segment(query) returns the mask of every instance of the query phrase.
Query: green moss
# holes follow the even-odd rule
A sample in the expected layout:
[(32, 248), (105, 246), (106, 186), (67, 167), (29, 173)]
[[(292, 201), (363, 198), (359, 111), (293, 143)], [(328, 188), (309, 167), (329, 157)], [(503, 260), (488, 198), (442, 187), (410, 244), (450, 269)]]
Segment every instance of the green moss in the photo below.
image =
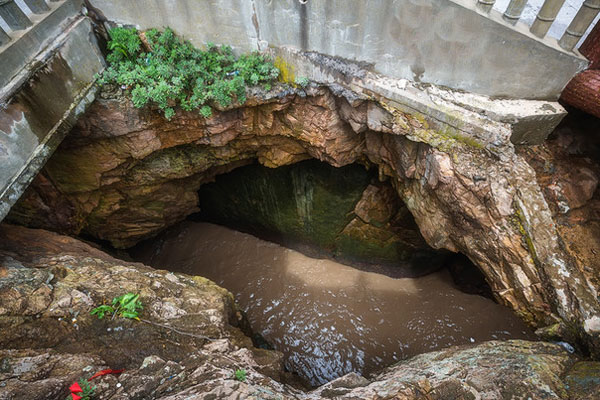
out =
[(218, 177), (215, 183), (205, 185), (199, 190), (200, 206), (203, 214), (210, 220), (253, 232), (265, 232), (270, 235), (317, 246), (333, 252), (336, 237), (352, 219), (352, 211), (371, 177), (364, 168), (355, 165), (341, 168), (333, 168), (315, 160), (311, 160), (288, 166), (271, 169), (256, 165), (240, 168), (228, 174)]
[[(445, 152), (451, 152), (454, 147), (464, 145), (478, 150), (485, 148), (482, 144), (472, 137), (459, 133), (459, 130), (444, 123), (442, 129), (435, 129), (431, 128), (425, 115), (417, 112), (406, 113), (389, 105), (384, 102), (380, 102), (381, 106), (393, 115), (395, 124), (406, 130), (408, 135), (415, 137), (428, 144)], [(455, 118), (455, 122), (458, 124), (460, 120)]]
[(484, 146), (479, 142), (473, 138), (462, 134), (458, 133), (458, 131), (446, 125), (446, 129), (438, 131), (437, 132), (441, 135), (445, 137), (466, 145), (470, 147), (478, 149), (482, 149)]
[(289, 64), (286, 60), (279, 56), (276, 56), (274, 63), (275, 67), (280, 71), (279, 78), (280, 82), (286, 83), (290, 85), (296, 85), (296, 81), (295, 68), (294, 66)]
[(532, 263), (537, 263), (538, 259), (533, 241), (526, 229), (525, 226), (527, 222), (522, 212), (519, 208), (516, 208), (515, 214), (516, 218), (514, 220), (520, 233), (521, 233), (523, 239), (527, 247), (532, 258)]

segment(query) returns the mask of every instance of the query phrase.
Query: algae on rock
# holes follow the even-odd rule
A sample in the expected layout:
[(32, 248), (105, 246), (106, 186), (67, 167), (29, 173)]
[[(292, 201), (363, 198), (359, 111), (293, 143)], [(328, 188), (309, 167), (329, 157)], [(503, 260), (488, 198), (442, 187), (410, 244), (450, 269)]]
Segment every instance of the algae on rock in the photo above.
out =
[(273, 169), (256, 165), (246, 166), (217, 177), (215, 182), (203, 185), (199, 191), (201, 219), (230, 226), (283, 243), (289, 247), (303, 247), (305, 251), (313, 251), (331, 256), (343, 261), (371, 264), (383, 264), (397, 266), (404, 276), (421, 275), (441, 267), (444, 255), (430, 249), (422, 238), (414, 221), (389, 183), (370, 184), (375, 178), (371, 172), (356, 164), (338, 168), (313, 160), (309, 160)]

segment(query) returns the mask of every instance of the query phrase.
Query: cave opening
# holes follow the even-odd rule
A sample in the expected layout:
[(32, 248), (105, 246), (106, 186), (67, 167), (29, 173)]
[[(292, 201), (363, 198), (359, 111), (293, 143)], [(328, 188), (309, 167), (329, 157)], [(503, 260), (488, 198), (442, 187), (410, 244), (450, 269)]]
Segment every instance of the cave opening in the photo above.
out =
[(454, 345), (514, 338), (535, 339), (530, 330), (511, 310), (494, 302), (491, 290), (478, 268), (465, 256), (431, 248), (424, 240), (413, 217), (389, 181), (379, 179), (375, 170), (356, 163), (340, 168), (312, 159), (277, 168), (268, 168), (254, 163), (217, 176), (213, 182), (202, 185), (199, 191), (199, 213), (128, 250), (134, 259), (155, 267), (207, 277), (232, 292), (248, 320), (256, 344), (283, 352), (285, 368), (308, 386), (317, 386), (350, 372), (368, 375), (409, 356)]

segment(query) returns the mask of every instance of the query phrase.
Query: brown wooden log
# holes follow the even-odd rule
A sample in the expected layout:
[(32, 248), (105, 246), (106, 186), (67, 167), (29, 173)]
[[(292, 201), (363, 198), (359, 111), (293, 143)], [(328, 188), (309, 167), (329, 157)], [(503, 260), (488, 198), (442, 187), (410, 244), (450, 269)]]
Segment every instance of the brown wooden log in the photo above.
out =
[(582, 54), (591, 62), (589, 69), (600, 69), (600, 23), (598, 23), (592, 30), (586, 39), (582, 44), (579, 49)]
[(597, 117), (600, 118), (600, 72), (599, 68), (594, 70), (587, 70), (577, 75), (571, 80), (563, 91), (561, 97), (562, 100), (571, 105)]

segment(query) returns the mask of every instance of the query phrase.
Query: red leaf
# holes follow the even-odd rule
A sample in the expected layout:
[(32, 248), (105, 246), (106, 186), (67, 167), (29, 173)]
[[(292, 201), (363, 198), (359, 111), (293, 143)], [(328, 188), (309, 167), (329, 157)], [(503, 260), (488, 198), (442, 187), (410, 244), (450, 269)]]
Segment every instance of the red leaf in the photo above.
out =
[(106, 369), (98, 372), (88, 379), (88, 381), (90, 381), (95, 378), (101, 376), (111, 374), (119, 374), (123, 372), (124, 370), (125, 369), (116, 370), (110, 369)]
[(80, 386), (77, 382), (73, 384), (69, 387), (70, 392), (72, 393), (76, 393), (83, 392), (83, 391)]

